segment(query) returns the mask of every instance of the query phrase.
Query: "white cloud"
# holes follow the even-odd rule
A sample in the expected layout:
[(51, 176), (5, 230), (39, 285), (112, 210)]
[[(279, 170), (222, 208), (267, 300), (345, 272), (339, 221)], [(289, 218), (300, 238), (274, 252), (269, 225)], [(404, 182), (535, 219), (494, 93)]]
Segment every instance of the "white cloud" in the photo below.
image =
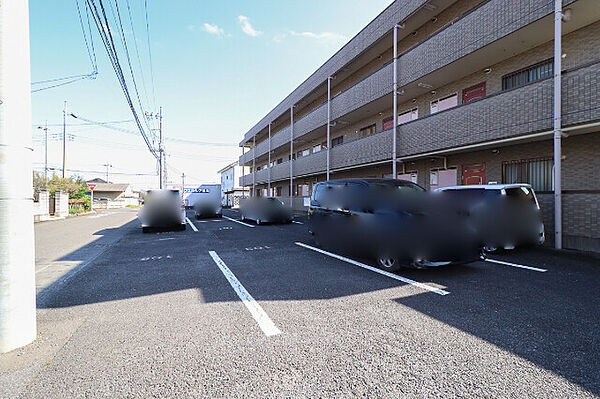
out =
[(215, 24), (215, 25), (207, 23), (204, 23), (202, 29), (207, 32), (213, 35), (215, 35), (221, 37), (225, 35), (224, 29)]
[(332, 32), (323, 32), (317, 33), (308, 31), (300, 32), (291, 31), (290, 34), (293, 36), (309, 38), (322, 41), (346, 41), (349, 39), (344, 35)]
[(249, 18), (245, 16), (241, 15), (239, 17), (238, 15), (238, 20), (241, 25), (242, 31), (247, 35), (254, 37), (256, 37), (262, 34), (262, 32), (257, 30), (253, 28), (249, 21)]
[(287, 36), (288, 35), (284, 33), (282, 34), (277, 34), (274, 36), (273, 37), (273, 41), (277, 43), (281, 43)]

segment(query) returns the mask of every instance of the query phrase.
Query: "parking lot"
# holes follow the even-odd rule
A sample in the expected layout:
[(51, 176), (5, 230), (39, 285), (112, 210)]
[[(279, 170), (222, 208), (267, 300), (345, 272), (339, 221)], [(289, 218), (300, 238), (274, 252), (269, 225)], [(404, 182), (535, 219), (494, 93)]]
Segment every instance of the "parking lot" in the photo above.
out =
[(259, 225), (241, 222), (237, 211), (225, 210), (222, 219), (195, 220), (189, 210), (186, 231), (143, 234), (136, 219), (122, 226), (122, 237), (58, 286), (48, 285), (38, 297), (39, 340), (2, 362), (3, 380), (10, 379), (24, 397), (57, 396), (176, 397), (357, 397), (594, 397), (600, 394), (600, 333), (599, 260), (535, 249), (499, 254), (486, 261), (426, 270), (405, 269), (394, 275), (375, 268), (372, 260), (350, 258), (316, 248), (303, 217), (296, 217), (291, 225)]

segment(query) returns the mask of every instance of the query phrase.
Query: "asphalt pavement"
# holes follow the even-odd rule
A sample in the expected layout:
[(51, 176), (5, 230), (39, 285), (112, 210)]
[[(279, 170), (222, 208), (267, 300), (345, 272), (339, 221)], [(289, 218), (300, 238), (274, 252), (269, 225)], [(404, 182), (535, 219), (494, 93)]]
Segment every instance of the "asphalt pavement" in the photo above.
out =
[[(600, 282), (600, 260), (582, 256), (564, 255), (537, 249), (513, 251), (493, 256), (491, 260), (429, 270), (403, 270), (396, 274), (381, 273), (371, 260), (351, 258), (315, 248), (303, 217), (288, 225), (259, 225), (240, 222), (238, 212), (226, 210), (222, 219), (193, 220), (191, 211), (186, 231), (143, 234), (132, 212), (81, 220), (92, 236), (101, 231), (107, 240), (103, 246), (88, 237), (74, 244), (62, 258), (78, 252), (85, 259), (62, 275), (55, 255), (38, 257), (39, 265), (54, 273), (38, 294), (38, 340), (25, 348), (0, 356), (0, 397), (36, 398), (41, 397), (178, 397), (261, 397), (513, 397), (550, 398), (597, 397), (600, 393), (600, 298), (596, 292)], [(59, 224), (53, 235), (35, 226), (41, 248), (62, 230)]]

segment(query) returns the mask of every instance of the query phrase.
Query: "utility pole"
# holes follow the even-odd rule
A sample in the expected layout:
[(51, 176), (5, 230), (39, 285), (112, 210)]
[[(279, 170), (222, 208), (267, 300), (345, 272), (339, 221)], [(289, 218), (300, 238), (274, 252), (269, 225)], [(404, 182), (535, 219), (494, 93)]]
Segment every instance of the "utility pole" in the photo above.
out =
[(162, 105), (159, 110), (159, 180), (160, 178), (159, 187), (161, 189), (163, 189), (164, 181), (163, 167), (164, 159), (163, 138), (162, 119)]
[(0, 353), (8, 352), (31, 343), (36, 337), (35, 249), (34, 244), (32, 182), (31, 99), (29, 21), (28, 1), (2, 1), (0, 8), (0, 182), (0, 283)]
[(184, 194), (185, 190), (185, 173), (182, 172), (181, 179), (182, 177), (182, 195)]
[(45, 127), (38, 126), (38, 129), (44, 130), (45, 134), (44, 143), (45, 152), (44, 171), (44, 180), (47, 181), (47, 174), (48, 168), (47, 164), (48, 156), (48, 124), (46, 119), (45, 126)]
[(44, 176), (45, 182), (47, 182), (48, 161), (48, 132), (47, 121), (46, 119), (44, 131), (45, 131), (45, 143), (44, 147), (45, 147)]
[(63, 159), (62, 176), (63, 180), (65, 178), (66, 166), (66, 136), (67, 114), (67, 101), (64, 101), (63, 122)]
[(113, 167), (113, 165), (109, 163), (108, 163), (101, 165), (106, 167), (106, 182), (109, 183), (109, 167)]

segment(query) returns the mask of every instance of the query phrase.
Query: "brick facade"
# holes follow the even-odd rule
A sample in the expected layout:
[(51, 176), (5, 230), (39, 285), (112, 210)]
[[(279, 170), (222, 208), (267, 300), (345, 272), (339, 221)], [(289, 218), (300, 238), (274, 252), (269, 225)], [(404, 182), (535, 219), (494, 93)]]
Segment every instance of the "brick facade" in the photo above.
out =
[[(240, 157), (240, 164), (264, 167), (268, 162), (269, 141), (265, 130), (270, 120), (273, 124), (270, 144), (272, 162), (280, 158), (285, 161), (270, 168), (271, 187), (282, 187), (282, 197), (289, 196), (290, 161), (293, 166), (294, 184), (312, 184), (325, 179), (326, 149), (290, 160), (289, 106), (301, 103), (294, 112), (294, 152), (309, 149), (325, 141), (327, 116), (326, 83), (328, 76), (340, 74), (332, 87), (331, 114), (331, 138), (343, 137), (343, 143), (329, 149), (332, 178), (355, 177), (385, 177), (391, 174), (392, 130), (383, 130), (383, 121), (393, 115), (392, 102), (391, 26), (404, 20), (413, 32), (402, 32), (399, 42), (398, 77), (400, 89), (398, 112), (418, 109), (418, 119), (397, 126), (398, 173), (415, 171), (419, 183), (428, 189), (430, 172), (447, 167), (457, 169), (457, 184), (461, 184), (462, 165), (481, 163), (486, 164), (486, 181), (502, 182), (502, 162), (553, 156), (552, 128), (553, 122), (553, 79), (547, 78), (508, 90), (502, 89), (502, 76), (552, 58), (553, 0), (464, 0), (445, 5), (434, 18), (423, 18), (422, 1), (396, 1), (248, 132), (241, 143), (248, 145), (256, 134), (256, 147)], [(582, 15), (576, 11), (590, 5), (592, 0), (564, 0), (563, 5), (575, 8), (573, 19), (564, 25), (563, 48), (563, 127), (569, 135), (563, 141), (563, 230), (565, 247), (600, 251), (599, 205), (600, 201), (600, 124), (600, 52), (600, 15)], [(553, 194), (542, 192), (539, 196), (549, 244), (553, 239)], [(265, 188), (270, 176), (268, 168), (240, 177), (241, 184)], [(485, 82), (485, 97), (461, 105), (463, 89)], [(456, 93), (458, 106), (432, 114), (431, 101)], [(360, 138), (360, 128), (376, 125), (376, 133)], [(476, 144), (481, 148), (467, 149)]]

